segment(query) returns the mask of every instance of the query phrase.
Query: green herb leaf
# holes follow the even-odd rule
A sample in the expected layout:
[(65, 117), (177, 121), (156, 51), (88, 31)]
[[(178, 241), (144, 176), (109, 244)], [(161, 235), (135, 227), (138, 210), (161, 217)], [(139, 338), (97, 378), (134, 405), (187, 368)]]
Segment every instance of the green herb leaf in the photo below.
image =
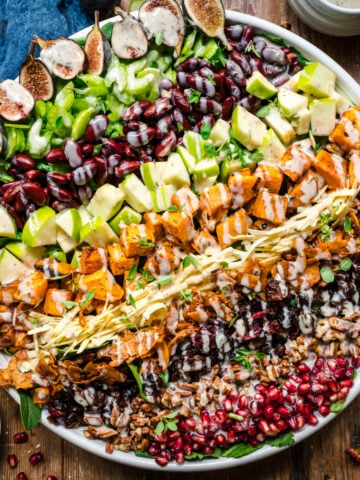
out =
[(226, 64), (226, 60), (227, 60), (222, 51), (220, 47), (215, 51), (215, 52), (213, 56), (208, 60), (210, 64), (215, 65), (219, 64), (224, 67)]
[(137, 266), (135, 263), (130, 269), (129, 274), (127, 278), (127, 280), (131, 281), (132, 280), (134, 279), (137, 274)]
[(128, 364), (128, 366), (130, 370), (133, 375), (136, 382), (139, 390), (139, 394), (142, 399), (147, 402), (148, 400), (144, 392), (143, 387), (141, 375), (136, 365), (134, 364)]
[(266, 117), (270, 112), (270, 108), (267, 104), (266, 106), (261, 107), (256, 113), (257, 116), (261, 118)]
[(206, 458), (218, 458), (221, 456), (222, 452), (220, 448), (218, 447), (216, 447), (214, 451), (210, 454), (206, 454), (198, 452), (193, 451), (190, 455), (186, 455), (185, 458), (185, 459), (189, 461), (193, 460), (194, 461), (198, 460), (202, 460)]
[(322, 280), (326, 283), (332, 283), (335, 279), (334, 273), (331, 269), (327, 267), (323, 267), (322, 269), (321, 267), (320, 273)]
[(203, 139), (206, 140), (209, 138), (211, 131), (211, 126), (209, 123), (205, 122), (201, 125), (200, 129), (200, 133)]
[(213, 157), (217, 156), (217, 151), (215, 146), (211, 143), (210, 142), (206, 142), (204, 145), (204, 151), (205, 155), (209, 158), (213, 158)]
[(163, 43), (163, 34), (162, 32), (158, 32), (156, 35), (155, 39), (155, 43), (158, 47), (159, 46)]
[(231, 320), (228, 325), (229, 328), (232, 327), (238, 318), (238, 317), (236, 314)]
[(149, 458), (153, 459), (154, 457), (155, 456), (151, 456), (147, 451), (136, 450), (135, 453), (136, 456), (140, 457)]
[(105, 36), (110, 42), (111, 39), (112, 31), (114, 24), (114, 22), (107, 22), (103, 27), (102, 25), (101, 30)]
[(290, 432), (273, 439), (267, 439), (266, 444), (276, 447), (281, 448), (281, 447), (290, 446), (294, 444), (295, 443), (294, 434)]
[(251, 43), (245, 48), (245, 53), (252, 53), (259, 58), (260, 58), (260, 54), (259, 53), (256, 49), (255, 45)]
[(263, 160), (264, 156), (261, 152), (257, 151), (253, 151), (249, 156), (249, 159), (253, 162), (258, 162), (262, 160)]
[(198, 262), (196, 258), (192, 255), (188, 255), (183, 259), (182, 264), (184, 268), (188, 267), (190, 264), (190, 263), (194, 265), (194, 267), (198, 267)]
[(155, 244), (149, 241), (144, 237), (139, 240), (139, 244), (141, 247), (148, 248), (155, 247)]
[(79, 306), (80, 305), (76, 302), (72, 301), (66, 301), (62, 302), (63, 305), (66, 310), (69, 310), (75, 307)]
[(158, 436), (159, 435), (165, 430), (165, 425), (163, 421), (159, 421), (157, 425), (156, 424), (155, 432)]
[(351, 229), (351, 221), (349, 217), (347, 217), (349, 216), (345, 217), (344, 222), (344, 229), (345, 233), (349, 233)]
[(39, 422), (41, 418), (41, 410), (38, 406), (34, 404), (32, 398), (28, 395), (20, 391), (19, 390), (20, 404), (20, 410), (21, 420), (23, 425), (26, 430), (30, 430), (36, 426)]
[(224, 286), (221, 288), (221, 294), (224, 295), (226, 294), (227, 288), (228, 287)]
[(191, 89), (191, 94), (188, 100), (190, 104), (191, 103), (196, 103), (198, 102), (201, 95), (201, 92), (197, 90), (193, 89)]
[(182, 207), (180, 206), (172, 205), (168, 207), (167, 210), (168, 211), (177, 211), (182, 210)]
[(263, 447), (263, 444), (260, 444), (254, 447), (252, 445), (248, 444), (236, 444), (225, 450), (222, 452), (222, 456), (228, 458), (238, 458), (249, 454)]
[(228, 269), (229, 268), (229, 264), (226, 262), (220, 262), (220, 264), (224, 269)]
[(187, 302), (192, 302), (192, 290), (190, 289), (186, 289), (188, 290), (180, 290), (180, 297), (181, 299), (186, 301)]
[(340, 261), (339, 269), (343, 271), (347, 271), (351, 269), (353, 263), (351, 259), (352, 258), (346, 257)]
[(130, 293), (129, 298), (129, 304), (134, 308), (136, 308), (136, 304), (134, 299), (132, 295)]
[(334, 413), (337, 413), (342, 411), (344, 407), (344, 403), (342, 402), (336, 402), (332, 404), (330, 408), (330, 411)]
[(91, 291), (86, 292), (86, 293), (83, 299), (79, 304), (80, 306), (84, 306), (87, 302), (93, 299), (95, 295), (95, 291), (89, 290)]
[(143, 269), (142, 271), (142, 275), (143, 275), (145, 280), (148, 282), (152, 282), (154, 279), (146, 269)]
[(332, 215), (330, 213), (324, 214), (320, 213), (322, 214), (319, 214), (320, 222), (320, 232), (321, 230), (320, 238), (325, 241), (328, 241), (330, 237), (333, 230), (329, 224), (333, 219)]
[(168, 369), (163, 372), (159, 374), (159, 376), (161, 379), (164, 385), (167, 385), (169, 382), (170, 375)]
[(172, 282), (173, 278), (172, 276), (167, 276), (163, 278), (159, 280), (158, 280), (155, 282), (157, 285), (164, 286)]
[(216, 85), (216, 81), (215, 81), (214, 77), (210, 76), (208, 76), (207, 79), (212, 85)]

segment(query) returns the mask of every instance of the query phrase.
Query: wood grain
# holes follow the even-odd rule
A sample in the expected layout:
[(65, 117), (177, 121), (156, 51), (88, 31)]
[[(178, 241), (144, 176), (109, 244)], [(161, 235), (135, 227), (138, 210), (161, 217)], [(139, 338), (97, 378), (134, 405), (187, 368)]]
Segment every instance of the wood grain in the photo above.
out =
[[(15, 480), (18, 471), (25, 471), (30, 480), (45, 480), (49, 474), (55, 475), (58, 480), (196, 480), (203, 478), (207, 480), (218, 480), (220, 472), (208, 472), (204, 474), (169, 474), (165, 472), (149, 472), (119, 465), (94, 456), (59, 438), (42, 426), (36, 427), (30, 437), (29, 443), (22, 445), (14, 445), (12, 441), (13, 434), (22, 430), (18, 407), (5, 391), (0, 391), (0, 411), (2, 427), (0, 439), (0, 480)], [(339, 480), (360, 480), (360, 466), (349, 460), (343, 451), (349, 446), (360, 448), (360, 397), (347, 410), (339, 415), (330, 425), (300, 444), (267, 460), (239, 468), (232, 469), (221, 472), (221, 480), (244, 480), (250, 478), (254, 480), (325, 480), (332, 478)], [(301, 35), (326, 52), (337, 61), (355, 78), (360, 82), (360, 37), (340, 38), (322, 35), (312, 30), (300, 22), (289, 8), (285, 0), (224, 0), (226, 7), (263, 18), (280, 25), (288, 25), (292, 31)], [(45, 463), (36, 467), (31, 467), (28, 461), (29, 453), (41, 450), (45, 456)], [(18, 468), (12, 470), (7, 466), (6, 457), (10, 453), (16, 453), (20, 460)]]

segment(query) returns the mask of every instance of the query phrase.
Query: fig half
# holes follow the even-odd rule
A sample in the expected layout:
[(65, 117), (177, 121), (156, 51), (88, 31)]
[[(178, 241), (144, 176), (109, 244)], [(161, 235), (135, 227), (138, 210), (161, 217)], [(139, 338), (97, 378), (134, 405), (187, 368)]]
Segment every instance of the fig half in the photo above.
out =
[(30, 92), (25, 87), (13, 80), (6, 80), (0, 83), (0, 116), (9, 121), (14, 122), (27, 118), (34, 106), (34, 99)]
[(19, 80), (22, 85), (31, 93), (35, 100), (41, 100), (46, 101), (52, 98), (54, 91), (54, 84), (50, 72), (44, 63), (40, 60), (34, 58), (34, 54), (36, 43), (32, 41), (30, 47), (29, 52), (20, 70)]
[(157, 38), (160, 36), (162, 43), (175, 49), (176, 56), (179, 56), (184, 38), (185, 28), (185, 24), (182, 12), (178, 4), (175, 0), (145, 0), (141, 6), (139, 12), (139, 18), (145, 28), (151, 36)]
[(94, 26), (87, 36), (84, 49), (87, 57), (87, 72), (91, 74), (100, 75), (106, 70), (111, 58), (111, 47), (109, 42), (99, 27), (99, 10), (94, 11), (95, 19)]
[(115, 8), (115, 13), (121, 16), (121, 20), (115, 21), (112, 31), (111, 43), (113, 51), (119, 58), (126, 59), (134, 59), (139, 58), (146, 54), (148, 49), (148, 44), (146, 36), (139, 22), (133, 17), (122, 10), (118, 7)]
[(41, 49), (40, 58), (45, 64), (51, 73), (60, 78), (66, 80), (74, 79), (78, 74), (84, 70), (86, 61), (86, 55), (84, 49), (74, 41), (65, 37), (61, 37), (51, 40), (41, 40), (38, 36), (34, 36), (34, 40), (37, 42)]
[(224, 32), (225, 22), (225, 12), (221, 0), (183, 0), (185, 10), (192, 22), (204, 33), (209, 37), (218, 37), (224, 44), (228, 50), (232, 49), (231, 45), (228, 42)]

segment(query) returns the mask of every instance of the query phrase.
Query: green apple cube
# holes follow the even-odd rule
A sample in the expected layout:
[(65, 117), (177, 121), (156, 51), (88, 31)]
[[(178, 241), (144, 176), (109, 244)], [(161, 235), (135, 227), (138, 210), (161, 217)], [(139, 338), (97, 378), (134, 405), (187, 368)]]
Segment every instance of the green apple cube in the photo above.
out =
[(114, 186), (110, 184), (104, 184), (96, 190), (95, 194), (90, 201), (87, 207), (88, 212), (94, 216), (100, 216), (106, 221), (111, 218), (118, 213), (120, 209), (125, 198), (125, 194), (123, 190)]
[(196, 161), (195, 157), (184, 147), (182, 146), (178, 146), (177, 148), (177, 152), (181, 157), (187, 169), (190, 174), (192, 173), (195, 167)]
[(232, 116), (232, 129), (234, 138), (249, 150), (251, 151), (257, 148), (262, 144), (266, 134), (266, 125), (256, 116), (247, 111), (247, 110), (239, 105), (235, 107)]
[(57, 233), (57, 242), (59, 245), (61, 249), (65, 254), (75, 249), (78, 244), (78, 241), (77, 241), (67, 234), (62, 228), (58, 228)]
[(20, 260), (32, 268), (35, 263), (46, 255), (44, 247), (30, 247), (21, 241), (15, 241), (7, 244), (6, 249)]
[(106, 223), (102, 217), (98, 216), (93, 218), (90, 222), (82, 227), (80, 233), (80, 243), (84, 242), (95, 248), (105, 248), (107, 244), (112, 243), (118, 242), (119, 240), (118, 236), (114, 232), (110, 226)]
[(282, 88), (286, 88), (296, 92), (299, 90), (298, 87), (298, 83), (301, 75), (301, 71), (300, 71), (295, 74), (296, 75), (291, 76), (289, 80), (280, 87)]
[(283, 155), (285, 153), (286, 149), (284, 145), (276, 134), (273, 129), (268, 129), (267, 133), (262, 145), (257, 149), (263, 156), (263, 160), (272, 163), (278, 163)]
[(154, 190), (160, 185), (164, 182), (160, 183), (162, 178), (159, 176), (159, 172), (158, 163), (162, 162), (149, 162), (141, 164), (140, 169), (141, 175), (144, 183), (147, 188), (151, 190)]
[(215, 147), (218, 147), (222, 145), (227, 142), (230, 142), (230, 134), (229, 132), (230, 128), (230, 124), (224, 120), (222, 119), (218, 119), (214, 125), (211, 130), (209, 139), (212, 141)]
[(331, 93), (331, 97), (335, 99), (336, 103), (336, 110), (337, 114), (342, 115), (342, 113), (348, 109), (352, 106), (352, 103), (347, 99), (339, 94), (339, 93), (335, 91)]
[(181, 186), (186, 185), (190, 185), (191, 181), (187, 170), (183, 161), (181, 157), (178, 153), (171, 153), (168, 157), (167, 161), (162, 163), (165, 163), (165, 167), (164, 178), (165, 184), (169, 184), (174, 185), (180, 188)]
[(93, 217), (88, 211), (87, 209), (87, 205), (79, 205), (81, 206), (77, 208), (79, 215), (80, 215), (81, 225), (84, 225), (90, 221)]
[(70, 263), (73, 268), (77, 269), (79, 265), (80, 258), (82, 254), (82, 251), (80, 250), (75, 250), (72, 257), (71, 262), (72, 263)]
[(317, 62), (313, 62), (306, 65), (301, 72), (297, 86), (298, 89), (313, 96), (322, 98), (331, 96), (331, 95), (335, 89), (336, 76), (332, 71), (323, 65)]
[(1, 285), (5, 285), (14, 281), (23, 279), (33, 270), (7, 250), (8, 249), (3, 248), (0, 252), (0, 281)]
[(199, 180), (195, 180), (194, 183), (194, 188), (197, 193), (200, 194), (202, 190), (211, 186), (217, 183), (217, 180), (218, 176), (212, 176), (214, 177), (209, 177)]
[(307, 107), (308, 103), (308, 98), (305, 96), (294, 92), (289, 89), (285, 88), (280, 88), (278, 95), (278, 99), (279, 105), (284, 116), (288, 118), (293, 116), (297, 114), (301, 110)]
[(239, 160), (225, 160), (221, 163), (220, 168), (220, 180), (222, 183), (226, 183), (229, 175), (238, 171), (239, 171), (244, 168), (241, 161)]
[(123, 224), (129, 225), (132, 224), (137, 224), (141, 223), (142, 219), (142, 215), (134, 210), (130, 206), (125, 206), (110, 222), (109, 224), (116, 234), (119, 235), (120, 233), (120, 225)]
[(56, 245), (56, 225), (55, 221), (56, 215), (55, 211), (51, 208), (47, 206), (44, 206), (33, 212), (25, 224), (22, 235), (22, 239), (25, 244), (31, 247), (37, 247), (47, 245)]
[(276, 134), (285, 145), (289, 145), (295, 137), (295, 132), (293, 128), (289, 122), (284, 118), (282, 116), (279, 110), (275, 107), (270, 107), (270, 111), (264, 119), (268, 126), (273, 129)]
[(79, 241), (80, 231), (82, 224), (80, 214), (76, 208), (70, 208), (62, 211), (56, 214), (56, 220), (55, 218), (56, 225), (66, 233), (69, 237), (75, 241), (75, 243)]
[(151, 211), (153, 206), (149, 190), (147, 188), (135, 174), (130, 174), (125, 178), (121, 184), (121, 188), (122, 188), (125, 194), (125, 198), (131, 207), (138, 212), (143, 213), (141, 212)]
[(205, 157), (205, 142), (201, 135), (198, 133), (189, 130), (184, 134), (183, 141), (186, 148), (195, 159), (196, 163), (200, 161)]
[(4, 206), (0, 205), (0, 237), (15, 238), (16, 238), (17, 232), (17, 227), (15, 222), (11, 215), (8, 212)]
[(201, 180), (212, 177), (218, 176), (220, 171), (219, 166), (216, 160), (214, 159), (204, 159), (196, 164), (193, 174), (194, 179), (197, 180)]
[(307, 133), (310, 129), (310, 124), (311, 118), (310, 111), (308, 108), (304, 108), (306, 109), (301, 110), (296, 114), (296, 118), (291, 119), (291, 123), (297, 135), (303, 135)]
[(268, 99), (274, 96), (279, 90), (267, 80), (267, 78), (258, 71), (255, 71), (247, 81), (247, 84), (246, 88), (247, 92), (256, 97), (262, 99)]
[(333, 98), (322, 98), (324, 99), (314, 100), (309, 106), (311, 118), (311, 127), (312, 133), (316, 136), (327, 136), (331, 133), (335, 126), (336, 120), (336, 100)]
[(156, 213), (165, 211), (170, 207), (171, 203), (171, 198), (173, 194), (177, 191), (176, 187), (172, 185), (159, 186), (155, 191), (151, 191), (151, 195), (153, 204), (153, 209)]

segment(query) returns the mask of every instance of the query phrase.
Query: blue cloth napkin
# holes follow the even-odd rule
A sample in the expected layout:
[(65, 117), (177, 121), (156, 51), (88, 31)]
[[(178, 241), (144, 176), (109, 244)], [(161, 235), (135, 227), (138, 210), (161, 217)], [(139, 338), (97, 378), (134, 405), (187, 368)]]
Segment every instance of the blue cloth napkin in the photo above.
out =
[(19, 70), (26, 57), (33, 34), (37, 34), (41, 39), (52, 39), (61, 36), (68, 36), (93, 23), (93, 19), (89, 17), (82, 11), (78, 0), (0, 0), (0, 81), (16, 78), (19, 74)]

